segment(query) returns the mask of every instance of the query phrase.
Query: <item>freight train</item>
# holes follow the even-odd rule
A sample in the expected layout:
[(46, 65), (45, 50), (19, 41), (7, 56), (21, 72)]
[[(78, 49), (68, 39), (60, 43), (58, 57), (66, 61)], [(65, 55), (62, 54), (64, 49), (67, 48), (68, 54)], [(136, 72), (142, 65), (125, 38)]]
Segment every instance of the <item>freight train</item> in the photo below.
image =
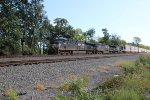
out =
[(118, 53), (143, 53), (141, 52), (145, 53), (149, 53), (150, 51), (150, 50), (145, 49), (143, 48), (139, 48), (135, 46), (129, 45), (120, 46), (108, 45), (100, 43), (96, 43), (86, 42), (76, 40), (68, 39), (57, 39), (52, 45), (51, 50), (55, 52), (52, 53), (61, 54), (61, 55), (66, 54), (66, 55), (69, 54), (81, 53), (90, 54), (103, 54)]

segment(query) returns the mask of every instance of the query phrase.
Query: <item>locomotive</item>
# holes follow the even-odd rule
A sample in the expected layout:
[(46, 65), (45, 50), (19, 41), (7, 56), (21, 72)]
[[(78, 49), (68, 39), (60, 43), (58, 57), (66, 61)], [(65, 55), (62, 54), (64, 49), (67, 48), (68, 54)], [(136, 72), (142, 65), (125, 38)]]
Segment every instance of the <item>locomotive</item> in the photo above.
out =
[(148, 52), (150, 51), (142, 48), (139, 48), (131, 45), (117, 46), (112, 45), (108, 45), (101, 43), (93, 43), (89, 42), (69, 39), (61, 38), (63, 39), (56, 39), (52, 45), (51, 50), (56, 51), (53, 53), (58, 54), (62, 54), (60, 55), (66, 54), (66, 55), (70, 54), (70, 55), (78, 53), (83, 54), (103, 54), (118, 53), (131, 53), (144, 52)]

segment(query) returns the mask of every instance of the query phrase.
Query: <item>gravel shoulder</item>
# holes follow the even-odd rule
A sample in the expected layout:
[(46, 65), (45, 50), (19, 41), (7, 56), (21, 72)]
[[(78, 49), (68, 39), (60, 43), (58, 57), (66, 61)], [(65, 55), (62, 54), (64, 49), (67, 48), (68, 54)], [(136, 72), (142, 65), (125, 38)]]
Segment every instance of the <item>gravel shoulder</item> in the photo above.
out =
[[(90, 89), (97, 85), (97, 84), (102, 82), (106, 80), (107, 78), (116, 74), (120, 74), (121, 73), (121, 69), (115, 66), (116, 63), (123, 60), (132, 61), (136, 60), (139, 56), (140, 55), (133, 55), (131, 56), (124, 56), (108, 58), (94, 59), (78, 61), (63, 62), (55, 63), (50, 63), (33, 65), (29, 65), (15, 66), (0, 68), (0, 99), (2, 98), (1, 93), (2, 95), (3, 91), (11, 87), (15, 88), (17, 91), (22, 92), (27, 92), (27, 94), (19, 97), (20, 99), (21, 100), (51, 100), (51, 96), (52, 97), (58, 94), (58, 92), (57, 88), (66, 81), (71, 79), (74, 77), (80, 77), (84, 75), (88, 75), (89, 79), (88, 89)], [(34, 89), (36, 83), (42, 83), (47, 87), (51, 87), (51, 89), (49, 89), (42, 91), (38, 91)]]

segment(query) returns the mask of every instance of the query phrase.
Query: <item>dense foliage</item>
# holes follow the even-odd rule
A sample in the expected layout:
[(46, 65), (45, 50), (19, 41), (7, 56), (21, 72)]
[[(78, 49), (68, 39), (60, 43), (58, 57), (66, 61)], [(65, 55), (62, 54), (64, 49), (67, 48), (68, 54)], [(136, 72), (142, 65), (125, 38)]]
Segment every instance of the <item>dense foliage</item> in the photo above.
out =
[[(79, 28), (75, 29), (71, 26), (67, 20), (68, 19), (61, 18), (57, 18), (53, 20), (52, 24), (49, 19), (46, 16), (46, 12), (42, 9), (44, 8), (43, 3), (42, 5), (43, 0), (0, 0), (0, 55), (6, 55), (23, 54), (27, 55), (32, 54), (37, 54), (48, 53), (48, 51), (55, 39), (62, 37), (69, 38), (77, 40), (95, 42), (94, 38), (95, 30), (94, 28), (90, 28), (85, 32), (84, 32)], [(104, 35), (105, 36), (98, 39), (99, 42), (112, 45), (117, 45), (124, 44), (127, 43), (123, 40), (121, 40), (119, 36), (115, 35), (111, 35), (109, 34), (107, 29), (102, 29), (102, 31)], [(140, 45), (138, 46), (143, 47), (149, 49), (150, 49), (150, 47), (144, 46), (145, 45)]]

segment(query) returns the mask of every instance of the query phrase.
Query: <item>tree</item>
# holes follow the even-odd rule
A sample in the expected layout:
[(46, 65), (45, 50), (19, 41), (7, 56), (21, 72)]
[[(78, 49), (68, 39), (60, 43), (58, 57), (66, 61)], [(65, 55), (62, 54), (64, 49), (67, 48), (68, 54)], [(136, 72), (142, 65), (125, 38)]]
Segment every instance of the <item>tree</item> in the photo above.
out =
[(90, 40), (91, 43), (95, 43), (97, 41), (93, 39), (90, 39)]
[(122, 46), (126, 45), (128, 43), (124, 40), (120, 40)]
[(95, 33), (95, 29), (93, 28), (89, 29), (86, 33), (86, 36), (88, 40), (92, 39)]
[(100, 43), (104, 43), (103, 37), (98, 37), (98, 42)]
[(20, 21), (18, 16), (16, 16), (18, 11), (17, 8), (16, 2), (18, 1), (14, 0), (3, 0), (1, 1), (0, 2), (0, 14), (1, 12), (0, 17), (0, 48), (2, 52), (1, 53), (1, 54), (5, 54), (7, 55), (11, 54), (15, 54), (19, 53), (20, 49), (19, 47), (20, 43), (21, 32), (20, 27)]
[[(3, 50), (1, 51), (7, 51), (11, 54), (12, 53), (18, 53), (17, 48), (19, 51), (21, 46), (22, 48), (22, 53), (24, 50), (24, 45), (30, 49), (34, 52), (37, 50), (38, 50), (38, 43), (40, 39), (39, 36), (42, 25), (43, 18), (45, 13), (43, 11), (43, 5), (41, 2), (44, 0), (1, 0), (0, 3), (0, 13), (3, 13), (1, 14), (0, 15), (0, 37), (0, 46)], [(6, 49), (8, 50), (5, 50)]]
[(83, 29), (77, 28), (76, 30), (75, 28), (72, 39), (77, 40), (85, 41), (86, 39), (85, 34), (86, 33), (81, 30)]
[(68, 30), (72, 29), (72, 27), (67, 25), (69, 24), (67, 20), (63, 18), (57, 18), (55, 19), (54, 20), (54, 25), (55, 23), (54, 30), (54, 34), (53, 32), (54, 36), (53, 34), (54, 38), (53, 36), (54, 39), (61, 37), (66, 37), (66, 39), (69, 35), (66, 34), (70, 32)]
[(138, 53), (139, 51), (139, 44), (141, 41), (142, 40), (138, 37), (134, 37), (133, 39), (135, 44), (138, 46)]
[(110, 39), (110, 36), (107, 29), (105, 28), (103, 28), (102, 31), (104, 36), (103, 39), (104, 43), (108, 45), (109, 43), (110, 45), (109, 37)]
[(29, 2), (28, 12), (27, 14), (28, 18), (27, 20), (29, 24), (28, 25), (28, 31), (29, 31), (27, 35), (28, 41), (27, 39), (28, 43), (28, 44), (32, 51), (32, 53), (37, 53), (38, 51), (38, 43), (39, 39), (38, 34), (40, 34), (40, 27), (42, 26), (42, 22), (44, 17), (43, 8), (44, 7), (42, 3), (43, 0), (31, 0), (30, 4)]
[(120, 36), (118, 36), (115, 34), (113, 35), (111, 35), (110, 38), (110, 45), (116, 45), (114, 46), (119, 45), (117, 46), (121, 45), (121, 43)]
[(55, 19), (54, 20), (54, 24), (59, 27), (63, 27), (68, 25), (68, 23), (67, 19), (61, 18), (57, 18)]
[(134, 43), (138, 46), (141, 41), (142, 40), (138, 37), (134, 37)]
[(71, 38), (72, 40), (73, 36), (73, 35), (75, 31), (71, 25), (67, 25), (69, 26), (63, 27), (65, 28), (65, 32), (64, 37), (69, 38)]
[(51, 25), (53, 24), (50, 24), (50, 22), (47, 17), (44, 17), (43, 21), (42, 22), (42, 26), (40, 27), (40, 31), (38, 35), (39, 39), (39, 42), (40, 54), (43, 54), (42, 49), (43, 51), (44, 47), (49, 45), (49, 42), (50, 44), (52, 40), (53, 42), (52, 38), (50, 39), (51, 36), (53, 32), (53, 28), (55, 28)]

